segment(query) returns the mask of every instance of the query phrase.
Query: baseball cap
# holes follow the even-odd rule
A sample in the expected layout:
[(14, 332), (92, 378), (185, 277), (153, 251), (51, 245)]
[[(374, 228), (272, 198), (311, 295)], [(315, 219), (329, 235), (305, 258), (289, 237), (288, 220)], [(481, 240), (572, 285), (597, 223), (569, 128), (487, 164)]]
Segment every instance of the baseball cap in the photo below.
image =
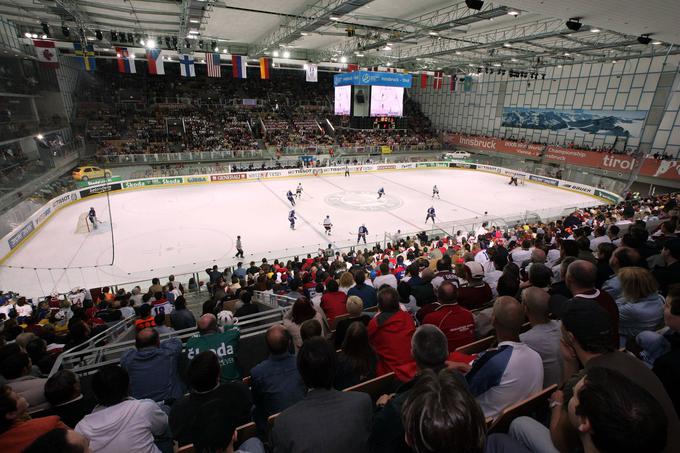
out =
[(592, 300), (580, 299), (577, 297), (569, 303), (562, 317), (562, 323), (567, 331), (573, 334), (580, 345), (586, 350), (590, 350), (589, 345), (600, 345), (611, 344), (612, 339), (611, 324), (611, 320), (606, 310)]
[(465, 265), (470, 271), (472, 278), (480, 278), (484, 276), (484, 272), (483, 268), (481, 264), (476, 262), (470, 261), (471, 262), (466, 262)]

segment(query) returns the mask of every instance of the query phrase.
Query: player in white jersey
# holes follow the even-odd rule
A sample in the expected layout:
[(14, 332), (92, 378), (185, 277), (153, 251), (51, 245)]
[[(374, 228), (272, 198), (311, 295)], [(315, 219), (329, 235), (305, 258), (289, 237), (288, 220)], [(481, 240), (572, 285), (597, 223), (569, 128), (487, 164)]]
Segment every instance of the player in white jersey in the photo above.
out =
[(297, 217), (295, 215), (295, 210), (291, 210), (289, 213), (288, 219), (290, 223), (290, 228), (294, 230), (295, 228), (295, 222), (297, 219)]
[(436, 198), (435, 197), (435, 196), (439, 199), (440, 199), (439, 190), (437, 186), (438, 185), (434, 185), (432, 191), (432, 199)]
[(331, 219), (330, 219), (329, 215), (327, 215), (323, 222), (323, 225), (325, 229), (326, 234), (330, 236), (331, 235), (332, 223)]
[(385, 191), (383, 187), (381, 187), (378, 191), (378, 199), (383, 198), (381, 197), (385, 195)]
[(429, 219), (433, 219), (432, 220), (433, 225), (435, 222), (436, 213), (435, 212), (435, 208), (431, 206), (427, 211), (427, 214), (425, 222), (426, 224)]
[(296, 189), (296, 196), (297, 198), (301, 198), (303, 190), (302, 184), (300, 183), (299, 183)]

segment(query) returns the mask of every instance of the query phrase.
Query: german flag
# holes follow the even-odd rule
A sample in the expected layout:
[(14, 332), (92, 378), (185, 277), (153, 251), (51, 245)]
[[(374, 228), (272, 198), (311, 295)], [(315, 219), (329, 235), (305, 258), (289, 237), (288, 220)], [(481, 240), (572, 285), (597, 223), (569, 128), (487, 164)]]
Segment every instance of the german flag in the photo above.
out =
[(262, 80), (266, 80), (270, 79), (271, 71), (271, 58), (266, 57), (262, 57), (259, 59), (260, 65), (260, 72), (261, 78)]

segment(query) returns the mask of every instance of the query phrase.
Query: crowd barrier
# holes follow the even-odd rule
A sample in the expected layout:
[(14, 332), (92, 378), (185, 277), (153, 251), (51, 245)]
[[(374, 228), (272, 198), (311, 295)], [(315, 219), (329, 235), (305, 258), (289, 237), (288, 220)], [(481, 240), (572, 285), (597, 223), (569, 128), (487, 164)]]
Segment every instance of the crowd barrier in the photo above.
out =
[[(245, 172), (240, 172), (138, 179), (103, 183), (65, 193), (52, 199), (25, 221), (0, 240), (0, 264), (4, 263), (11, 254), (57, 212), (64, 207), (90, 197), (118, 191), (169, 187), (185, 185), (210, 184), (239, 181), (243, 182), (263, 179), (329, 175), (342, 175), (347, 169), (351, 172), (367, 172), (393, 170), (438, 169), (448, 168), (480, 171), (510, 176), (520, 176), (531, 182), (590, 195), (599, 199), (606, 203), (616, 203), (622, 200), (617, 194), (595, 187), (495, 166), (457, 161), (432, 161), (428, 162), (384, 163), (345, 166), (315, 167)], [(309, 249), (298, 253), (311, 253)], [(81, 273), (89, 269), (78, 268)], [(285, 255), (297, 253), (297, 250)], [(32, 265), (26, 268), (33, 269)]]

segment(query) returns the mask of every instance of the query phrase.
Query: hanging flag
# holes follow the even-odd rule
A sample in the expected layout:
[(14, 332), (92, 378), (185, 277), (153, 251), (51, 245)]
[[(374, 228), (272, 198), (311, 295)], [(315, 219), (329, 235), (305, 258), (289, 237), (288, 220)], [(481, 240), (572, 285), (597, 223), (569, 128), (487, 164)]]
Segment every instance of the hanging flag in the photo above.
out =
[(427, 87), (428, 77), (426, 73), (421, 73), (420, 76), (421, 87), (422, 89), (426, 89)]
[(262, 80), (266, 80), (270, 79), (271, 67), (271, 58), (266, 57), (262, 57), (259, 59), (260, 67), (260, 72), (261, 78)]
[(234, 79), (247, 79), (247, 56), (232, 55), (232, 74)]
[(308, 63), (306, 65), (305, 63), (306, 77), (306, 81), (309, 82), (318, 82), (318, 67), (316, 64)]
[(119, 73), (136, 73), (135, 61), (134, 60), (135, 58), (134, 53), (130, 53), (127, 48), (118, 47), (116, 50), (118, 67)]
[(434, 74), (433, 84), (433, 88), (437, 90), (441, 89), (443, 84), (443, 72), (441, 71), (436, 71)]
[(456, 81), (457, 77), (456, 75), (452, 75), (450, 81), (450, 90), (451, 92), (455, 92), (456, 90)]
[(86, 45), (83, 51), (81, 43), (73, 43), (74, 53), (85, 71), (94, 71), (96, 68), (96, 63), (94, 50), (92, 45)]
[(348, 64), (347, 67), (347, 71), (350, 72), (358, 71), (359, 69), (359, 65), (357, 64)]
[(473, 78), (470, 76), (465, 76), (463, 84), (463, 88), (464, 92), (469, 92), (472, 90)]
[(195, 77), (195, 71), (194, 60), (193, 56), (182, 54), (179, 59), (181, 76), (184, 77)]
[(164, 75), (164, 64), (161, 49), (147, 49), (146, 54), (148, 69), (149, 74), (158, 75)]
[(43, 66), (54, 68), (58, 68), (59, 67), (57, 50), (55, 46), (55, 42), (46, 40), (32, 40), (35, 47), (38, 60)]
[(206, 53), (207, 73), (209, 77), (221, 77), (221, 68), (220, 64), (221, 62), (221, 58), (219, 53), (213, 52), (215, 53)]

